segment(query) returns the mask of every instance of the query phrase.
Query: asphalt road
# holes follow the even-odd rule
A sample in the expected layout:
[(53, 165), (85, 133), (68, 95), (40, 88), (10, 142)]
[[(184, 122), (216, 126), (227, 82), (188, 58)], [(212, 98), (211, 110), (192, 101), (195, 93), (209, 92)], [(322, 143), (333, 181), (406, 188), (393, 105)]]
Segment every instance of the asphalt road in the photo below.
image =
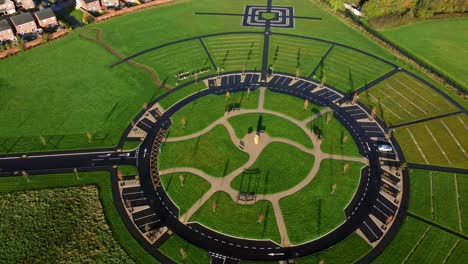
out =
[(323, 250), (334, 245), (348, 236), (362, 224), (363, 219), (369, 215), (371, 208), (377, 197), (380, 186), (380, 169), (377, 151), (373, 144), (367, 144), (371, 141), (353, 117), (338, 106), (324, 98), (314, 95), (307, 90), (298, 90), (288, 89), (269, 87), (270, 89), (314, 102), (327, 105), (335, 111), (335, 116), (340, 119), (355, 139), (362, 154), (369, 158), (370, 173), (363, 174), (357, 192), (359, 196), (353, 198), (355, 208), (351, 208), (352, 215), (348, 216), (345, 222), (332, 232), (316, 240), (301, 245), (289, 247), (282, 247), (270, 241), (260, 240), (241, 239), (225, 235), (196, 224), (185, 225), (178, 220), (178, 212), (176, 207), (168, 197), (163, 188), (154, 188), (149, 170), (150, 156), (143, 154), (150, 152), (157, 133), (162, 128), (167, 130), (170, 125), (170, 117), (187, 104), (211, 93), (222, 94), (228, 90), (247, 90), (246, 84), (235, 87), (229, 86), (206, 89), (183, 99), (168, 109), (158, 120), (141, 145), (138, 158), (139, 162), (139, 175), (144, 194), (149, 201), (152, 208), (160, 217), (163, 223), (175, 233), (191, 243), (212, 252), (239, 259), (260, 260), (281, 260), (306, 256)]
[(28, 154), (27, 156), (23, 157), (20, 155), (4, 155), (0, 156), (0, 176), (6, 176), (15, 175), (25, 170), (28, 174), (45, 173), (57, 173), (61, 171), (68, 171), (75, 168), (79, 169), (94, 170), (98, 170), (111, 167), (114, 165), (136, 165), (135, 151), (127, 152), (119, 152), (112, 150), (92, 150), (88, 151), (74, 151), (52, 152)]

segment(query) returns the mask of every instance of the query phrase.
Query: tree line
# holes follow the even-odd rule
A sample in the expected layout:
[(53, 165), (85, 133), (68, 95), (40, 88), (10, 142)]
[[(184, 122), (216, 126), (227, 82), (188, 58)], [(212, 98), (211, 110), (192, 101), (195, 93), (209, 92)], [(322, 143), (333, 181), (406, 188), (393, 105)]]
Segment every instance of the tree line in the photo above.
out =
[(344, 3), (349, 4), (359, 9), (369, 21), (372, 24), (379, 26), (389, 26), (397, 24), (401, 24), (410, 22), (414, 20), (421, 19), (430, 18), (436, 15), (463, 13), (468, 13), (468, 0), (321, 0), (327, 2), (335, 10), (344, 10)]

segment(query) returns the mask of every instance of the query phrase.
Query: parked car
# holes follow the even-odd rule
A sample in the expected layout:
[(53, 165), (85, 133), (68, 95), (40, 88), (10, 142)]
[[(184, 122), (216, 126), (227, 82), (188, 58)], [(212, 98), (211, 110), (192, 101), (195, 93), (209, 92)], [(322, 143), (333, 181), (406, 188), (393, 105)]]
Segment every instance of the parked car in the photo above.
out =
[(393, 149), (391, 145), (383, 144), (378, 144), (378, 150), (382, 152), (389, 152), (393, 151)]

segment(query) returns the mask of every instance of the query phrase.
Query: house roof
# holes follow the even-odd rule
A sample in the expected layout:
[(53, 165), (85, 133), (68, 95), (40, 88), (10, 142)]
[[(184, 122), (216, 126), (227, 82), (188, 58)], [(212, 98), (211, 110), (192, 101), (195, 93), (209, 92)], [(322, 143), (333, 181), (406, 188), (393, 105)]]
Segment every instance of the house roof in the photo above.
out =
[[(98, 1), (100, 0), (85, 0), (83, 1), (87, 4)], [(0, 0), (0, 1), (1, 1), (2, 0)]]
[(34, 22), (34, 20), (32, 16), (29, 12), (27, 12), (25, 13), (11, 17), (10, 18), (14, 25), (20, 25), (31, 22)]
[(11, 27), (7, 20), (3, 19), (5, 20), (0, 20), (0, 31), (4, 31), (10, 29), (11, 29)]
[(37, 17), (39, 20), (43, 20), (48, 18), (55, 17), (55, 15), (51, 8), (46, 8), (48, 9), (43, 9), (35, 13)]

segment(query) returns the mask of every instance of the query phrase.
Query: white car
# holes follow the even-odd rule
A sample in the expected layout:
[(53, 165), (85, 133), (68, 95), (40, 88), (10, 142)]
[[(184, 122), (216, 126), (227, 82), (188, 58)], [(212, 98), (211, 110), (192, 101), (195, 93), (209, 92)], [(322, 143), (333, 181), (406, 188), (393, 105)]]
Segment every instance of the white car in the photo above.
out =
[(392, 146), (384, 144), (379, 144), (378, 146), (378, 150), (382, 152), (389, 152), (393, 151)]

